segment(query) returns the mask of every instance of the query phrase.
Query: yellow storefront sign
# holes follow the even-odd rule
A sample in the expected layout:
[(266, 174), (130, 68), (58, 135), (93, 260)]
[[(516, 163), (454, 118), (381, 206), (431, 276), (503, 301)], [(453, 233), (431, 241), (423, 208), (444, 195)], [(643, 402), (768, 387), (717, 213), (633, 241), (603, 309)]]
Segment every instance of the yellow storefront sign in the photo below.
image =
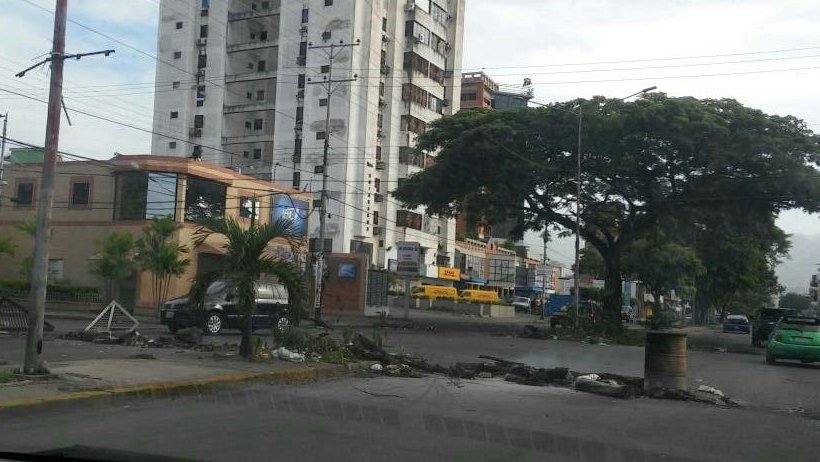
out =
[(456, 268), (438, 267), (438, 277), (441, 279), (445, 279), (459, 281), (460, 279), (460, 269)]

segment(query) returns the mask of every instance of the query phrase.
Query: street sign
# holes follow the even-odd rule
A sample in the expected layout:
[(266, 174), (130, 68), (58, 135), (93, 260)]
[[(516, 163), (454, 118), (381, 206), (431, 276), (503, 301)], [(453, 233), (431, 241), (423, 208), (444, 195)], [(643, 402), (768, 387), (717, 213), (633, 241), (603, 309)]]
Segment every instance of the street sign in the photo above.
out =
[(409, 275), (418, 276), (420, 273), (421, 247), (418, 242), (396, 242), (397, 252), (397, 258), (396, 271), (401, 275)]

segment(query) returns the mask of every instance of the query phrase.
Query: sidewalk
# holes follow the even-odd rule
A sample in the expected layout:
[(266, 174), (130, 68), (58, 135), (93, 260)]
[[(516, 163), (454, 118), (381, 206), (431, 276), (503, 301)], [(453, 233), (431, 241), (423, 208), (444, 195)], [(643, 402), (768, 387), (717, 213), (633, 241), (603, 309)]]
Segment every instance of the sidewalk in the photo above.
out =
[[(52, 340), (46, 346), (49, 350), (62, 352), (61, 357), (69, 356), (64, 360), (47, 362), (51, 375), (45, 378), (33, 377), (14, 377), (20, 381), (0, 381), (0, 412), (26, 406), (51, 404), (74, 400), (97, 399), (111, 399), (116, 396), (196, 393), (236, 383), (258, 380), (286, 383), (302, 383), (345, 374), (356, 368), (358, 364), (342, 365), (315, 363), (299, 364), (276, 360), (249, 362), (237, 357), (185, 350), (130, 347), (118, 345), (101, 345), (87, 342)], [(8, 355), (22, 341), (20, 336), (2, 336), (0, 340), (0, 371), (11, 370), (19, 354)]]

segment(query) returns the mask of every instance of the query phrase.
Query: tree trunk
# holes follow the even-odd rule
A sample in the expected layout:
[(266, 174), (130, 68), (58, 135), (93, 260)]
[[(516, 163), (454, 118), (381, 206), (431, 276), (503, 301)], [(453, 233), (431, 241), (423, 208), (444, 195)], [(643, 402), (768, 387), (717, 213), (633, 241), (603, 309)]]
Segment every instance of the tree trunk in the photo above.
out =
[(619, 325), (621, 321), (620, 314), (621, 307), (623, 303), (623, 283), (620, 268), (620, 261), (619, 256), (612, 256), (611, 254), (605, 257), (605, 281), (603, 295), (603, 318), (608, 321)]
[(253, 358), (253, 348), (251, 344), (252, 324), (253, 315), (247, 314), (242, 318), (241, 339), (239, 349), (240, 356), (244, 358)]

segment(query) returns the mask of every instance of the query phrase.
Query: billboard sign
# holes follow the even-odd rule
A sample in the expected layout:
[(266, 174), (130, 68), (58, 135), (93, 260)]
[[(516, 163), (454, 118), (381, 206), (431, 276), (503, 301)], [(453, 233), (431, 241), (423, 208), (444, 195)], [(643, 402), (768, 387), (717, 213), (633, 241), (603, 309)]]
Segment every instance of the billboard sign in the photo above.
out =
[(309, 212), (308, 202), (290, 197), (283, 194), (273, 198), (271, 214), (271, 223), (281, 218), (292, 221), (294, 230), (297, 235), (302, 236), (307, 235), (307, 219)]
[(461, 279), (461, 272), (459, 268), (438, 267), (438, 278), (443, 279), (458, 281)]
[(402, 275), (412, 275), (417, 276), (420, 274), (421, 260), (421, 245), (417, 242), (396, 242), (397, 256), (396, 271)]

